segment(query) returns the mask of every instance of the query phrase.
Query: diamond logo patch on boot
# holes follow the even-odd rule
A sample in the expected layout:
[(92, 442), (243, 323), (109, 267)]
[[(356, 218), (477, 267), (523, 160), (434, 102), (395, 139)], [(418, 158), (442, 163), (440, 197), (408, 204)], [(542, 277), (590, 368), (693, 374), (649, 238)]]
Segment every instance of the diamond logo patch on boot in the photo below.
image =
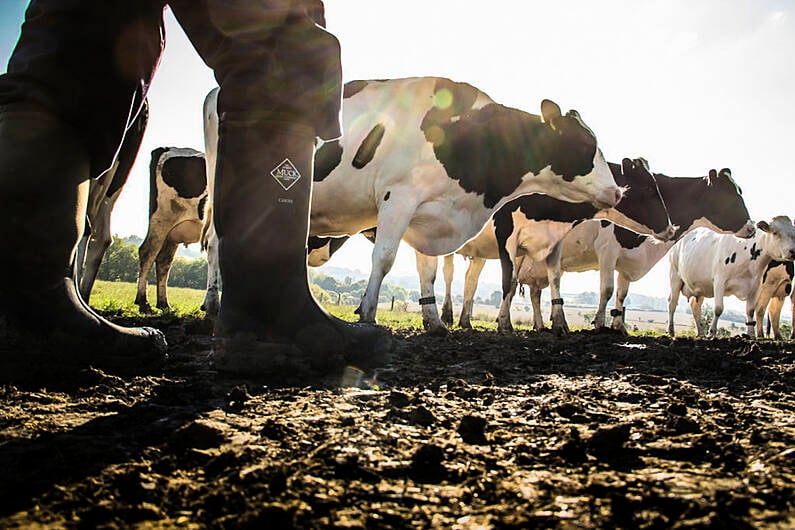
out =
[(271, 171), (271, 174), (278, 183), (286, 190), (293, 186), (301, 177), (300, 173), (287, 157), (284, 161)]

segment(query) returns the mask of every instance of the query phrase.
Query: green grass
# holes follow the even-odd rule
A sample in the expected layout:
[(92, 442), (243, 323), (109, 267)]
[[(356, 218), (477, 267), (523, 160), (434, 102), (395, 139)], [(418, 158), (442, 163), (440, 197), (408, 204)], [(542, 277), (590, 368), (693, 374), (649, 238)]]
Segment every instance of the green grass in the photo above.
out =
[[(99, 281), (95, 283), (90, 302), (91, 306), (106, 315), (133, 317), (143, 316), (134, 303), (136, 288), (135, 283)], [(204, 313), (200, 308), (206, 291), (196, 289), (169, 287), (168, 295), (173, 315), (182, 316), (204, 317)], [(393, 329), (416, 330), (423, 330), (421, 313), (417, 311), (400, 311), (388, 309), (389, 304), (383, 304), (378, 308), (378, 323)], [(354, 313), (356, 306), (344, 305), (322, 304), (330, 313), (344, 320), (353, 322), (358, 321), (358, 316)], [(497, 325), (494, 318), (486, 314), (476, 313), (471, 322), (475, 330), (496, 330)], [(658, 336), (665, 333), (663, 329), (657, 330), (641, 330), (629, 333), (633, 336)], [(156, 315), (163, 312), (153, 307), (156, 301), (155, 286), (149, 285), (147, 291), (149, 301)], [(513, 320), (515, 330), (532, 330), (532, 322), (525, 322), (521, 320)], [(694, 331), (685, 330), (677, 333), (681, 336), (695, 335)], [(572, 331), (591, 328), (587, 326), (571, 326)], [(458, 329), (457, 323), (452, 329)]]
[[(90, 305), (104, 314), (132, 317), (143, 316), (134, 302), (137, 287), (134, 283), (122, 282), (112, 282), (97, 280), (91, 295)], [(178, 316), (204, 316), (200, 308), (206, 291), (196, 289), (169, 287), (168, 298), (174, 314)], [(386, 308), (387, 303), (378, 309), (378, 323), (394, 329), (423, 329), (422, 317), (419, 312), (405, 311), (392, 311)], [(330, 313), (342, 319), (354, 322), (358, 320), (358, 315), (354, 314), (356, 307), (351, 305), (322, 304)], [(496, 329), (496, 322), (478, 319), (482, 315), (476, 315), (471, 322), (476, 329)], [(154, 307), (156, 300), (156, 287), (150, 284), (147, 289), (147, 296), (155, 314), (163, 313)], [(524, 329), (520, 324), (516, 329)]]
[[(136, 292), (136, 284), (125, 282), (113, 282), (97, 280), (94, 286), (90, 300), (90, 305), (98, 311), (119, 316), (141, 316), (138, 306), (134, 304)], [(171, 287), (168, 290), (168, 298), (174, 314), (181, 316), (203, 316), (200, 307), (204, 299), (205, 291), (195, 289)], [(162, 312), (154, 307), (156, 300), (156, 287), (150, 284), (147, 289), (148, 299), (156, 314)]]

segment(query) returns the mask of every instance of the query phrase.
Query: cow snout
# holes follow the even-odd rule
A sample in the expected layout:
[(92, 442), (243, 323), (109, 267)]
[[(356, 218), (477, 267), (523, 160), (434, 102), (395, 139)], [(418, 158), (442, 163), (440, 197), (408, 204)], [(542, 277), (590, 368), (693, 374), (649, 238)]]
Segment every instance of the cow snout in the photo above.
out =
[(735, 236), (741, 238), (750, 238), (754, 236), (756, 231), (756, 227), (753, 221), (749, 220), (741, 229), (735, 232)]
[(655, 238), (659, 240), (664, 242), (671, 241), (675, 238), (676, 233), (679, 227), (674, 225), (669, 224), (665, 231), (655, 234)]
[(615, 186), (604, 190), (597, 195), (595, 199), (595, 206), (602, 209), (615, 207), (620, 201), (623, 196), (623, 189)]

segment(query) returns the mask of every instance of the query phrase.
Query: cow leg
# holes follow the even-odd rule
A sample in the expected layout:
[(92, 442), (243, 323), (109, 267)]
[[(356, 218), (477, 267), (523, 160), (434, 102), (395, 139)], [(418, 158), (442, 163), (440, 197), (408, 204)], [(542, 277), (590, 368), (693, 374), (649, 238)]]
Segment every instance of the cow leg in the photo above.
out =
[(695, 296), (690, 299), (691, 312), (697, 332), (697, 337), (702, 337), (706, 334), (703, 326), (702, 315), (702, 309), (704, 297), (697, 297)]
[(169, 274), (179, 243), (174, 242), (167, 240), (163, 245), (156, 259), (156, 272), (157, 300), (156, 307), (167, 312), (171, 309), (168, 302), (167, 291), (167, 283)]
[(530, 292), (529, 294), (533, 311), (533, 323), (534, 331), (542, 331), (544, 328), (544, 323), (542, 315), (541, 302), (542, 289), (535, 285), (531, 285), (529, 288)]
[(443, 257), (443, 272), (445, 287), (445, 298), (442, 306), (441, 321), (450, 328), (453, 324), (453, 317), (452, 296), (451, 291), (454, 272), (454, 253)]
[(429, 334), (438, 335), (443, 335), (447, 333), (447, 329), (440, 319), (437, 310), (434, 289), (434, 285), (438, 264), (438, 257), (425, 255), (415, 250), (417, 270), (420, 278), (420, 302), (424, 328)]
[(207, 233), (207, 238), (206, 249), (208, 266), (207, 267), (207, 284), (205, 296), (201, 309), (205, 312), (207, 317), (213, 318), (218, 315), (220, 304), (219, 294), (221, 286), (221, 280), (218, 259), (218, 239), (214, 227), (210, 227)]
[(14, 380), (36, 380), (37, 376), (52, 370), (61, 380), (68, 375), (65, 369), (93, 367), (118, 373), (143, 372), (160, 366), (165, 360), (166, 343), (163, 334), (150, 328), (129, 329), (114, 325), (93, 312), (81, 298), (75, 284), (75, 248), (83, 235), (89, 186), (90, 158), (80, 139), (82, 135), (45, 110), (0, 108), (0, 235), (6, 255), (0, 262), (0, 272), (4, 280), (0, 286), (0, 341), (4, 346), (0, 355), (0, 378)]
[(668, 332), (670, 337), (675, 337), (675, 311), (684, 285), (679, 275), (674, 272), (676, 271), (671, 271), (670, 276), (670, 289), (668, 309)]
[(158, 223), (154, 223), (150, 222), (149, 230), (144, 240), (139, 247), (139, 270), (138, 275), (136, 297), (134, 302), (142, 313), (151, 313), (152, 309), (147, 299), (147, 280), (149, 273), (155, 262), (159, 253), (163, 246), (168, 229), (163, 227)]
[(560, 283), (562, 274), (561, 269), (561, 261), (562, 243), (558, 242), (553, 247), (550, 253), (545, 259), (545, 263), (547, 271), (547, 277), (550, 288), (551, 304), (551, 313), (550, 317), (552, 324), (552, 330), (555, 335), (561, 336), (569, 334), (569, 329), (563, 308), (563, 300), (560, 291)]
[[(723, 300), (724, 294), (723, 282), (719, 280), (714, 282), (716, 284), (714, 288), (714, 315), (709, 330), (709, 337), (713, 338), (717, 337), (717, 331), (719, 319), (724, 309), (724, 304)], [(746, 305), (746, 312), (747, 322), (751, 322), (753, 318), (755, 295), (750, 303), (750, 312), (748, 308), (748, 302)], [(755, 334), (755, 326), (747, 326), (752, 330), (749, 334), (752, 338)]]
[(378, 213), (378, 223), (372, 256), (372, 266), (368, 284), (357, 312), (360, 318), (360, 322), (375, 323), (378, 300), (383, 279), (392, 267), (401, 240), (416, 206), (412, 203), (398, 200), (391, 200), (384, 203)]
[(794, 290), (790, 297), (791, 319), (791, 330), (790, 339), (795, 339), (795, 292)]
[[(782, 336), (780, 330), (780, 320), (781, 312), (783, 307), (784, 299), (777, 297), (773, 297), (770, 301), (768, 308), (768, 319), (772, 328), (772, 337), (777, 340), (781, 340)], [(757, 317), (757, 331), (759, 328), (759, 317)], [(761, 332), (757, 335), (760, 337), (764, 336)]]
[(516, 263), (517, 245), (516, 235), (510, 234), (507, 238), (504, 244), (499, 244), (499, 252), (502, 275), (502, 299), (498, 316), (498, 330), (504, 332), (510, 332), (514, 330), (511, 322), (510, 307), (517, 287), (518, 269), (518, 264)]
[(769, 324), (768, 327), (768, 334), (765, 333), (764, 324), (765, 314), (769, 304), (776, 298), (771, 296), (772, 290), (765, 288), (760, 291), (755, 307), (754, 315), (754, 319), (756, 323), (756, 333), (759, 338), (769, 335)]
[(485, 264), (486, 260), (482, 258), (471, 258), (465, 275), (464, 294), (464, 298), (459, 323), (460, 327), (466, 329), (472, 329), (471, 321), (473, 309), (474, 300), (479, 278)]
[[(754, 319), (761, 284), (758, 284), (748, 295), (746, 302), (746, 321), (747, 333), (750, 339), (756, 339), (756, 323)], [(719, 315), (718, 309), (720, 309), (721, 314), (723, 309), (722, 298), (721, 298), (719, 307), (717, 295), (719, 294), (716, 291), (715, 316), (712, 328), (717, 328), (716, 320), (717, 322)], [(721, 295), (724, 295), (721, 290)]]
[(618, 276), (616, 293), (615, 308), (611, 313), (612, 319), (611, 325), (612, 329), (618, 330), (625, 334), (629, 334), (625, 323), (625, 311), (624, 302), (628, 294), (630, 282), (623, 274), (619, 272)]

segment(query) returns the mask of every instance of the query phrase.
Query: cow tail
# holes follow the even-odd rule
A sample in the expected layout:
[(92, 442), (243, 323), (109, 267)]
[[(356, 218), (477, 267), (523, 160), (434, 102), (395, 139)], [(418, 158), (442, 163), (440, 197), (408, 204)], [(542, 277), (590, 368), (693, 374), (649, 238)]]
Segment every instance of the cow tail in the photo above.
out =
[(161, 157), (168, 149), (164, 147), (158, 147), (151, 152), (150, 171), (150, 193), (149, 216), (151, 217), (155, 212), (157, 205), (157, 168)]
[(208, 234), (210, 226), (213, 221), (213, 213), (211, 203), (210, 201), (206, 201), (205, 207), (204, 218), (200, 240), (201, 250), (206, 252), (208, 247)]

